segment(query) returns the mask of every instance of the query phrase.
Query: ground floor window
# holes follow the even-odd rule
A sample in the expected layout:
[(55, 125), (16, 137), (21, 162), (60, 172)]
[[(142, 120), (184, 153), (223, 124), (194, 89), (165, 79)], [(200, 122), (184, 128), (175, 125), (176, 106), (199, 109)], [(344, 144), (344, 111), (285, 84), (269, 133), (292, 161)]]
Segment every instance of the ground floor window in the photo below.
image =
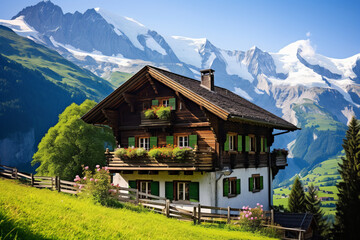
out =
[(167, 199), (181, 201), (190, 201), (195, 202), (199, 201), (199, 182), (181, 181), (175, 181), (171, 182), (165, 182), (165, 195)]
[(249, 191), (256, 192), (261, 191), (263, 188), (263, 176), (260, 176), (260, 174), (253, 174), (252, 177), (249, 178)]
[[(151, 182), (149, 181), (139, 181), (139, 186), (138, 190), (143, 193), (150, 194), (151, 194)], [(147, 198), (146, 196), (140, 195), (140, 198)]]
[(189, 182), (177, 182), (177, 200), (190, 200), (189, 195)]
[(223, 196), (229, 197), (233, 197), (239, 194), (240, 194), (241, 190), (241, 180), (236, 178), (237, 177), (234, 177), (230, 178), (224, 178), (223, 181)]
[[(128, 180), (129, 188), (137, 189), (139, 192), (153, 195), (158, 196), (159, 196), (159, 183), (158, 181), (144, 180)], [(138, 197), (143, 198), (148, 198), (150, 197), (141, 195)]]
[(148, 137), (144, 138), (139, 138), (139, 147), (144, 149), (146, 150), (150, 150), (150, 138)]

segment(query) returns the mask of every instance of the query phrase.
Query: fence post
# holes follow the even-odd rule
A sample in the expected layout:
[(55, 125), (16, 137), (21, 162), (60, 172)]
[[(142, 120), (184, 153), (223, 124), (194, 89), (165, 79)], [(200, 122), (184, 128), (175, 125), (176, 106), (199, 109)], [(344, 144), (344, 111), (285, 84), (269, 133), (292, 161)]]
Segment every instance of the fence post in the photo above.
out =
[(14, 171), (15, 179), (18, 179), (18, 172), (17, 168), (14, 168)]
[(196, 224), (196, 206), (194, 206), (193, 209), (193, 220), (195, 226)]
[(275, 210), (271, 209), (271, 217), (270, 215), (271, 221), (271, 225), (274, 225), (274, 211)]
[(34, 184), (34, 177), (32, 173), (30, 174), (31, 180), (31, 185), (33, 188)]
[(136, 194), (135, 204), (138, 204), (139, 202), (139, 189), (138, 191), (137, 189)]
[(202, 205), (198, 204), (198, 224), (201, 224), (201, 206)]
[(165, 206), (166, 215), (169, 219), (170, 215), (170, 202), (167, 198)]
[(61, 182), (59, 181), (61, 181), (59, 176), (57, 176), (57, 182), (58, 188), (58, 192), (61, 192)]
[(54, 190), (54, 179), (55, 178), (51, 177), (51, 190)]
[(230, 219), (231, 221), (230, 216), (230, 212), (231, 214), (230, 207), (231, 206), (228, 206), (227, 213), (227, 224), (230, 224)]

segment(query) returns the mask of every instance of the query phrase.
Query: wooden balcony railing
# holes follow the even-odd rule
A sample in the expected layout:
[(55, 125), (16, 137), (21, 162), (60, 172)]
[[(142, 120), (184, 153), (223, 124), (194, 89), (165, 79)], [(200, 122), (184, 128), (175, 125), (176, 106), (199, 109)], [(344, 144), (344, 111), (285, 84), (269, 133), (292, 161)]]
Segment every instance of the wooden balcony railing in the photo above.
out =
[(178, 160), (172, 158), (168, 158), (156, 159), (148, 156), (140, 158), (122, 159), (115, 156), (113, 152), (106, 152), (107, 162), (110, 171), (125, 170), (176, 170), (203, 171), (212, 170), (213, 168), (214, 152), (207, 152), (195, 151), (192, 155), (185, 158), (186, 159)]
[(169, 120), (163, 120), (156, 118), (150, 119), (146, 118), (143, 112), (141, 112), (141, 122), (140, 126), (145, 127), (156, 127), (171, 126), (173, 122), (174, 114), (172, 110), (171, 113)]

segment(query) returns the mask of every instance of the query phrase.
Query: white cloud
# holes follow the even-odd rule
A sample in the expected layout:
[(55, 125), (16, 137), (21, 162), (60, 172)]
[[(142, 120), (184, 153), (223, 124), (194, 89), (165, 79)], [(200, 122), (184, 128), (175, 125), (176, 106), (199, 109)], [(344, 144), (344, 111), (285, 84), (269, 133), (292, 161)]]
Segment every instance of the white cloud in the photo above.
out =
[(311, 35), (311, 32), (307, 32), (306, 35), (308, 37), (312, 36)]

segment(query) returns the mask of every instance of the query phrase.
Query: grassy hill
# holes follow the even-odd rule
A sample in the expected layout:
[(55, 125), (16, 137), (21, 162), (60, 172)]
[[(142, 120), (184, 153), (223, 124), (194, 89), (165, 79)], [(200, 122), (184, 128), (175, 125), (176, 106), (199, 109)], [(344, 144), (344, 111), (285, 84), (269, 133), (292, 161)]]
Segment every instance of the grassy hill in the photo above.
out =
[(130, 73), (120, 72), (116, 71), (116, 72), (111, 73), (111, 75), (108, 80), (111, 83), (117, 88), (118, 87), (121, 85), (131, 77), (134, 75)]
[(183, 222), (173, 219), (169, 219), (161, 215), (146, 211), (137, 211), (129, 210), (124, 208), (120, 209), (108, 208), (101, 206), (95, 205), (87, 200), (68, 195), (47, 190), (41, 190), (18, 184), (16, 182), (0, 178), (0, 239), (13, 239), (16, 235), (18, 239), (136, 239), (271, 239), (256, 233), (236, 231), (212, 227), (196, 226), (189, 222)]
[[(316, 165), (309, 171), (307, 172), (304, 171), (300, 173), (300, 179), (304, 186), (307, 186), (311, 183), (319, 187), (318, 197), (333, 197), (335, 201), (322, 201), (322, 209), (325, 215), (335, 215), (335, 204), (338, 198), (337, 194), (338, 192), (336, 185), (341, 179), (340, 175), (338, 171), (338, 162), (342, 160), (339, 155), (339, 157), (327, 160)], [(287, 181), (283, 182), (280, 187), (274, 189), (274, 194), (273, 199), (274, 205), (282, 205), (287, 208), (288, 200), (288, 195), (290, 194), (291, 186), (294, 180), (294, 177)]]

